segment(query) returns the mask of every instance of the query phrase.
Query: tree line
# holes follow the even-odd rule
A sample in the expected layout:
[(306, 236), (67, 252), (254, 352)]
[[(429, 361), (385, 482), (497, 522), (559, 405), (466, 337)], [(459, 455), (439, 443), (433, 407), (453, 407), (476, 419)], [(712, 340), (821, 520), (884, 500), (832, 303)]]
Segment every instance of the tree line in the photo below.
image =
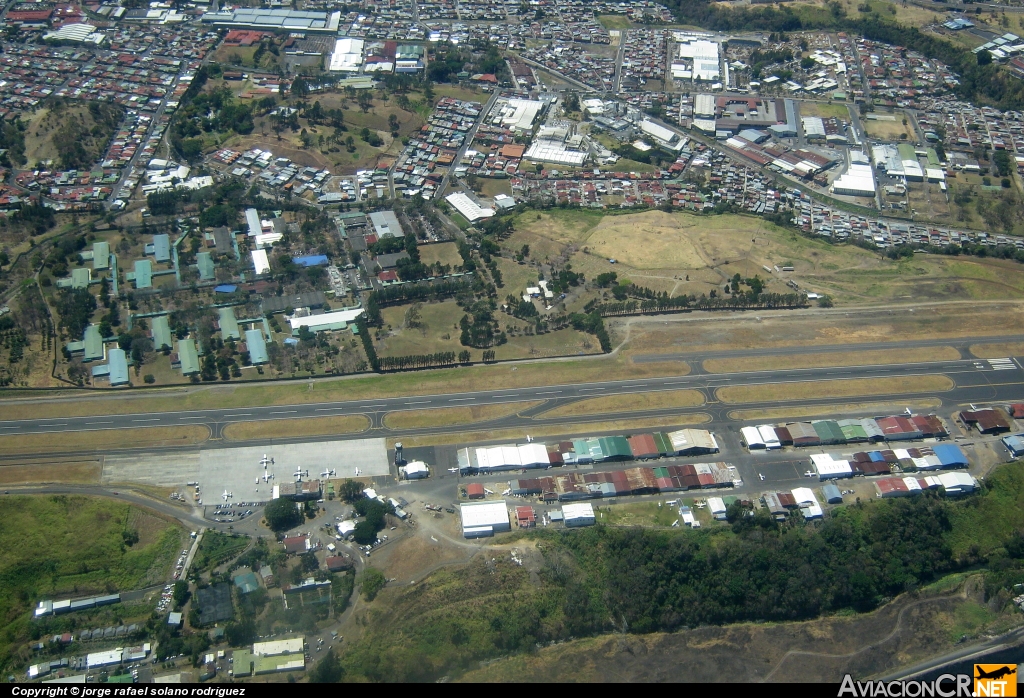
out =
[(379, 370), (384, 372), (391, 371), (400, 371), (410, 369), (449, 367), (456, 365), (456, 353), (451, 351), (426, 354), (389, 357), (378, 357)]

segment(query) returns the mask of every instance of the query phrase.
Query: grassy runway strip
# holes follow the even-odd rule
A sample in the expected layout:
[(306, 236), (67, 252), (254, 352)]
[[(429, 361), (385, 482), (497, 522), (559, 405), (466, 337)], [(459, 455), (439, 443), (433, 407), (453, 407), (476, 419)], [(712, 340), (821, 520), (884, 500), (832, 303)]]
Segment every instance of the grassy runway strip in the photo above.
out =
[(488, 405), (446, 408), (427, 410), (415, 410), (392, 412), (385, 416), (384, 425), (391, 429), (411, 429), (470, 424), (489, 421), (513, 415), (542, 403), (542, 401), (524, 401), (520, 402)]
[(58, 482), (66, 484), (100, 484), (101, 464), (97, 461), (82, 461), (80, 462), (28, 464), (13, 465), (0, 467), (0, 485), (14, 485), (53, 482)]
[[(863, 402), (861, 403), (850, 403), (788, 407), (780, 408), (736, 410), (730, 411), (728, 416), (732, 419), (745, 421), (752, 420), (791, 419), (813, 417), (822, 417), (844, 415), (861, 412), (878, 412), (894, 408), (893, 403), (875, 402)], [(941, 406), (941, 401), (937, 399), (915, 399), (907, 401), (901, 401), (898, 405), (900, 410), (907, 407), (924, 410), (935, 409)]]
[(982, 344), (969, 346), (971, 354), (978, 358), (984, 359), (995, 358), (999, 358), (1024, 355), (1024, 343), (1000, 343), (996, 344)]
[(53, 433), (26, 434), (0, 437), (0, 453), (9, 454), (51, 453), (57, 451), (73, 451), (108, 450), (135, 448), (196, 445), (206, 441), (210, 436), (210, 430), (205, 426), (193, 425), (185, 427), (156, 427)]
[(949, 377), (938, 375), (900, 376), (889, 378), (875, 378), (813, 381), (793, 383), (780, 383), (743, 386), (730, 386), (717, 389), (716, 395), (722, 402), (732, 404), (757, 403), (794, 400), (840, 398), (911, 393), (941, 392), (951, 390), (955, 385)]
[(730, 373), (737, 372), (802, 368), (835, 367), (876, 365), (955, 360), (960, 358), (959, 352), (951, 347), (928, 347), (919, 349), (903, 350), (899, 349), (817, 353), (795, 355), (709, 359), (703, 362), (704, 369), (710, 373)]
[(555, 408), (542, 414), (542, 417), (584, 416), (604, 414), (622, 414), (626, 412), (701, 406), (705, 403), (704, 396), (697, 390), (674, 390), (648, 393), (613, 395), (585, 399)]
[(324, 436), (359, 433), (369, 429), (370, 421), (367, 417), (360, 415), (322, 417), (303, 419), (252, 421), (233, 423), (223, 429), (224, 439), (231, 441), (246, 441), (270, 438), (313, 436)]

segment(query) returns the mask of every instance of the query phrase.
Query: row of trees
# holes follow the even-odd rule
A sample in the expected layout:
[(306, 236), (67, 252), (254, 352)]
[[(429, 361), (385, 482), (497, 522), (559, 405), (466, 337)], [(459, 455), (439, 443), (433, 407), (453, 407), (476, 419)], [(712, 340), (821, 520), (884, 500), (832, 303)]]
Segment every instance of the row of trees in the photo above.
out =
[(604, 317), (637, 314), (652, 314), (670, 312), (685, 312), (693, 310), (737, 310), (778, 308), (783, 309), (806, 308), (809, 304), (805, 295), (797, 293), (784, 294), (759, 292), (755, 297), (751, 298), (751, 292), (746, 292), (727, 297), (718, 296), (713, 290), (711, 296), (693, 296), (685, 295), (670, 297), (663, 295), (648, 299), (633, 299), (600, 303), (592, 306), (592, 310)]
[[(449, 367), (456, 365), (456, 352), (449, 352), (437, 352), (429, 354), (399, 356), (378, 358), (379, 371), (398, 371), (410, 369)], [(468, 352), (464, 351), (465, 359), (463, 363), (468, 362)]]

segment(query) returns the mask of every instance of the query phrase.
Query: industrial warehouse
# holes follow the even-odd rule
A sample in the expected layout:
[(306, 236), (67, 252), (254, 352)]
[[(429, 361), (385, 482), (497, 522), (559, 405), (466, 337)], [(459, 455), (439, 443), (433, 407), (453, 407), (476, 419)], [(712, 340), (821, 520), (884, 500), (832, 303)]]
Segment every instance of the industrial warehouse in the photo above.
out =
[(647, 433), (630, 436), (607, 436), (583, 438), (546, 445), (534, 443), (460, 449), (457, 454), (460, 473), (467, 474), (509, 470), (546, 468), (554, 466), (586, 464), (620, 460), (639, 460), (675, 456), (692, 456), (719, 453), (719, 445), (713, 434), (707, 430), (682, 429), (667, 433)]
[(789, 445), (798, 447), (933, 438), (948, 438), (948, 431), (936, 414), (927, 415), (891, 416), (865, 419), (821, 420), (806, 422), (792, 422), (780, 425), (761, 425), (745, 427), (740, 432), (749, 451), (777, 449)]

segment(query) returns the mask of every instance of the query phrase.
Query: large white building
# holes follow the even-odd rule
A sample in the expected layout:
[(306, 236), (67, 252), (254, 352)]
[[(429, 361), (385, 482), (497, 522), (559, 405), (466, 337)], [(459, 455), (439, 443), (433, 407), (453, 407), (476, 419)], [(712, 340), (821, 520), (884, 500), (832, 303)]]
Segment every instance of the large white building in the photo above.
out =
[(445, 200), (451, 205), (464, 217), (471, 223), (486, 218), (492, 217), (495, 213), (493, 209), (481, 207), (463, 192), (456, 192), (445, 197)]
[(875, 182), (872, 169), (869, 165), (855, 163), (850, 165), (847, 171), (833, 181), (831, 187), (832, 193), (841, 195), (873, 197), (875, 193)]
[(592, 504), (584, 502), (580, 503), (564, 504), (562, 509), (564, 524), (567, 527), (578, 527), (594, 525), (596, 520)]
[(678, 46), (678, 54), (679, 58), (689, 59), (693, 61), (692, 75), (694, 80), (711, 82), (720, 79), (719, 43), (698, 38), (693, 40), (681, 41)]
[(508, 508), (503, 500), (460, 504), (460, 511), (464, 537), (473, 538), (490, 536), (497, 532), (502, 532), (511, 530)]
[(492, 112), (493, 117), (491, 121), (492, 125), (501, 125), (515, 132), (525, 132), (531, 130), (538, 113), (543, 109), (544, 103), (536, 100), (513, 99), (499, 101)]
[(550, 464), (550, 457), (545, 446), (534, 442), (525, 444), (514, 444), (497, 446), (473, 448), (464, 448), (456, 452), (461, 473), (474, 472), (493, 472), (516, 469), (547, 468)]
[(358, 72), (363, 60), (363, 39), (341, 38), (336, 40), (334, 51), (331, 55), (328, 70), (332, 72)]
[(292, 654), (303, 654), (304, 642), (303, 636), (296, 638), (264, 642), (254, 643), (252, 653), (257, 656), (274, 656)]

